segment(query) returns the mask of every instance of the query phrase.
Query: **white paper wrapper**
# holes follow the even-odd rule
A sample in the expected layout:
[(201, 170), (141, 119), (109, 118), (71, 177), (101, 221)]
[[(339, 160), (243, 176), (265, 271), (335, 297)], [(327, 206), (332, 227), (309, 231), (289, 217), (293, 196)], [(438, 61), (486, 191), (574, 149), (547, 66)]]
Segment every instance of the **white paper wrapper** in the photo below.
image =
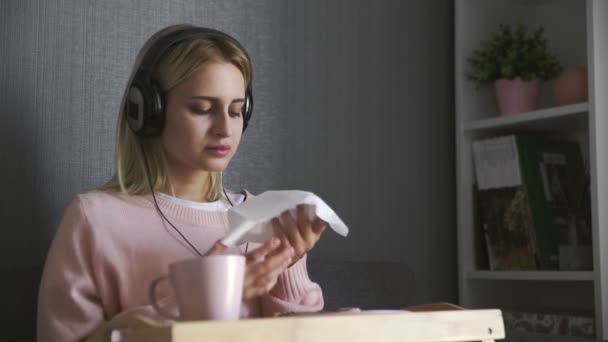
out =
[(283, 211), (290, 210), (295, 219), (296, 207), (301, 204), (306, 205), (309, 217), (312, 221), (316, 216), (325, 221), (334, 231), (343, 236), (348, 235), (348, 228), (332, 209), (320, 198), (314, 193), (296, 190), (284, 190), (282, 191), (268, 191), (248, 200), (242, 204), (232, 208), (228, 211), (229, 229), (227, 235), (222, 239), (222, 243), (227, 246), (239, 245), (246, 242), (253, 242), (262, 243), (272, 238), (273, 234), (271, 220), (280, 215)]

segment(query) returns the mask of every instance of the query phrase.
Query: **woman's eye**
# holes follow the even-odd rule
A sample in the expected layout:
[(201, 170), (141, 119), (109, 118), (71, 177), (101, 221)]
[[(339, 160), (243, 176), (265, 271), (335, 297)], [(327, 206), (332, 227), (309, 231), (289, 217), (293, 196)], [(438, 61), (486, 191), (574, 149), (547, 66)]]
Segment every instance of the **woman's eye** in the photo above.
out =
[(229, 114), (234, 117), (237, 117), (242, 115), (243, 107), (242, 103), (237, 105), (234, 105), (230, 107), (230, 109)]
[(190, 109), (192, 110), (191, 111), (197, 114), (209, 114), (211, 112), (211, 108), (194, 107)]

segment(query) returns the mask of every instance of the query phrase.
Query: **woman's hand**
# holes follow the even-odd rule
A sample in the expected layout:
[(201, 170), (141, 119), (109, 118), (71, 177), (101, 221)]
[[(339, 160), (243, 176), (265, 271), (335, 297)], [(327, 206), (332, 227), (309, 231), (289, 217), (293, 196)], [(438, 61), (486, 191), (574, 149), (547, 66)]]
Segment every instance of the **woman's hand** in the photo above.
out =
[(274, 238), (261, 245), (262, 246), (247, 254), (247, 269), (244, 281), (243, 299), (245, 300), (254, 298), (268, 293), (276, 284), (278, 278), (289, 266), (293, 262), (294, 250), (289, 246), (282, 246), (278, 239)]
[(297, 205), (297, 218), (293, 218), (289, 211), (283, 212), (280, 216), (273, 219), (272, 224), (275, 237), (280, 239), (282, 246), (293, 247), (295, 254), (292, 263), (296, 262), (312, 249), (320, 238), (327, 226), (324, 221), (317, 217), (314, 221), (310, 221), (304, 205)]
[[(243, 287), (243, 300), (248, 300), (268, 293), (276, 284), (279, 275), (285, 271), (293, 261), (294, 249), (287, 245), (282, 245), (279, 239), (273, 238), (246, 255), (246, 269)], [(227, 248), (218, 241), (204, 256), (221, 254)]]

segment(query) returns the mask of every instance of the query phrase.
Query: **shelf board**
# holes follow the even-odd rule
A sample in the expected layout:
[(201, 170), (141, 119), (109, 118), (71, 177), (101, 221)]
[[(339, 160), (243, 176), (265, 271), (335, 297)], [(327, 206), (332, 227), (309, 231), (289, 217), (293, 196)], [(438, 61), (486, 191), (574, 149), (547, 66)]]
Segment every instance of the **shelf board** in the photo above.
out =
[(553, 123), (558, 125), (561, 123), (566, 127), (572, 128), (573, 121), (577, 122), (576, 125), (580, 125), (581, 120), (586, 121), (589, 106), (588, 102), (584, 102), (575, 104), (549, 108), (506, 116), (488, 118), (470, 121), (465, 123), (463, 127), (465, 132), (474, 132), (490, 130), (495, 130), (509, 128), (539, 128), (546, 127), (548, 123)]
[(594, 281), (594, 271), (473, 271), (468, 273), (467, 274), (467, 279), (476, 280), (518, 280), (541, 281)]
[(514, 331), (506, 330), (506, 338), (509, 340), (521, 342), (592, 342), (597, 340), (591, 340), (588, 338), (569, 336), (565, 336), (553, 334), (546, 334), (526, 332)]

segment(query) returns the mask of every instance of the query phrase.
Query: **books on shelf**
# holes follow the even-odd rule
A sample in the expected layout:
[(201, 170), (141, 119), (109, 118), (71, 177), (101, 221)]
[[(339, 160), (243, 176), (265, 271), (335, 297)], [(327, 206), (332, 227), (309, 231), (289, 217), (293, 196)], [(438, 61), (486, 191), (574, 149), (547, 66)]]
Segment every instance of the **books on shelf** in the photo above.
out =
[(551, 139), (535, 136), (510, 135), (473, 141), (473, 151), (480, 222), (487, 248), (490, 270), (546, 270), (569, 269), (590, 269), (590, 229), (584, 208), (588, 205), (587, 179), (578, 142)]
[(509, 333), (515, 331), (519, 332), (545, 334), (589, 338), (595, 338), (595, 328), (593, 314), (555, 313), (517, 312), (507, 311), (503, 311), (503, 318), (508, 337)]

